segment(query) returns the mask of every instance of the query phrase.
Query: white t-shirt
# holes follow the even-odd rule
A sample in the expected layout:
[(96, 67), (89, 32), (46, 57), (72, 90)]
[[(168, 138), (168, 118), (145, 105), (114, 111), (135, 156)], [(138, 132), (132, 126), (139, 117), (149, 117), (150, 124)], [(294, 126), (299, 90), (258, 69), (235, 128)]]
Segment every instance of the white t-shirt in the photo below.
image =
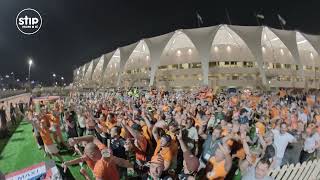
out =
[(188, 132), (187, 136), (189, 140), (193, 140), (193, 142), (188, 141), (190, 142), (187, 142), (187, 144), (188, 148), (193, 149), (195, 144), (194, 143), (196, 140), (197, 142), (199, 138), (198, 135), (197, 129), (194, 127), (190, 127), (192, 128), (187, 129), (187, 134)]
[[(252, 166), (248, 168), (248, 169), (242, 177), (242, 180), (257, 180), (259, 179), (257, 179), (255, 173), (256, 175), (255, 169), (256, 168)], [(259, 180), (273, 180), (273, 178), (269, 176), (265, 176), (264, 178), (260, 179)]]
[(77, 117), (79, 125), (81, 128), (85, 128), (86, 126), (85, 121), (83, 116), (79, 115), (78, 114), (78, 119)]
[(316, 142), (320, 142), (320, 137), (319, 133), (316, 132), (313, 136), (313, 138), (314, 138)]
[(303, 113), (299, 113), (298, 117), (300, 121), (301, 119), (303, 123), (306, 124), (308, 120), (308, 118), (307, 114)]
[(282, 134), (281, 134), (279, 130), (275, 129), (272, 130), (272, 131), (274, 135), (274, 144), (277, 150), (276, 153), (276, 157), (280, 159), (282, 159), (284, 155), (286, 148), (288, 144), (289, 143), (294, 142), (296, 140), (295, 137), (288, 133)]
[(308, 152), (309, 153), (313, 153), (315, 150), (316, 142), (316, 138), (313, 134), (313, 136), (309, 137), (306, 138), (304, 144), (304, 151)]

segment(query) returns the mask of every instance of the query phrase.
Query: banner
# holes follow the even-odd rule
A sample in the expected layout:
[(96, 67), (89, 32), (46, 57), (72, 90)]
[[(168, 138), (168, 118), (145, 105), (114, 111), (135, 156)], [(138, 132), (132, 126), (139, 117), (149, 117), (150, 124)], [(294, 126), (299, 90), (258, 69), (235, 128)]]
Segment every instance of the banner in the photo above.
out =
[(58, 179), (60, 178), (60, 174), (56, 166), (55, 165), (54, 161), (50, 161), (46, 162), (42, 162), (38, 164), (34, 165), (12, 173), (6, 175), (6, 180), (40, 180), (38, 179), (45, 180)]

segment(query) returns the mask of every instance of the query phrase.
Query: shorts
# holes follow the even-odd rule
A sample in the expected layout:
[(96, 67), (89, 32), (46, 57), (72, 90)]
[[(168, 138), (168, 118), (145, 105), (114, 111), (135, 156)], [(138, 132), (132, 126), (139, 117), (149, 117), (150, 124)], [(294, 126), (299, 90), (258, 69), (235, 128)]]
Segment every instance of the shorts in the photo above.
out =
[(58, 154), (59, 152), (59, 151), (56, 146), (55, 144), (50, 144), (52, 145), (44, 145), (45, 149), (46, 152), (52, 155), (54, 154)]

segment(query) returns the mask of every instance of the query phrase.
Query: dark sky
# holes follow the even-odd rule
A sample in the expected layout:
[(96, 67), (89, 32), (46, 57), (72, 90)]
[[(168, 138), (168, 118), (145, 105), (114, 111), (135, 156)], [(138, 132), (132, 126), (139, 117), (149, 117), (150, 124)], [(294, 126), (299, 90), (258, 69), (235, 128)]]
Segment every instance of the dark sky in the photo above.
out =
[[(202, 17), (204, 22), (203, 26), (210, 26), (220, 24), (229, 24), (225, 11), (226, 6), (229, 13), (232, 25), (258, 25), (253, 15), (255, 11), (260, 11), (265, 17), (264, 24), (271, 27), (280, 28), (276, 15), (280, 13), (287, 21), (286, 29), (296, 29), (307, 33), (320, 34), (320, 1), (285, 1), (287, 2), (265, 0), (252, 3), (245, 1), (240, 1), (236, 4), (231, 1), (222, 1), (226, 4), (218, 4), (216, 0), (206, 1), (202, 0), (194, 1), (180, 1), (176, 0), (166, 1), (112, 0), (0, 0), (0, 76), (14, 71), (21, 78), (27, 76), (27, 57), (33, 57), (35, 64), (32, 70), (33, 80), (48, 81), (53, 72), (66, 78), (70, 82), (72, 78), (72, 70), (90, 60), (124, 45), (130, 44), (141, 39), (163, 34), (178, 29), (197, 27), (196, 10)], [(18, 31), (15, 24), (16, 15), (24, 8), (33, 8), (39, 11), (43, 20), (43, 25), (39, 32), (33, 35), (25, 35)], [(269, 7), (259, 8), (267, 4)], [(228, 4), (234, 5), (230, 8)]]

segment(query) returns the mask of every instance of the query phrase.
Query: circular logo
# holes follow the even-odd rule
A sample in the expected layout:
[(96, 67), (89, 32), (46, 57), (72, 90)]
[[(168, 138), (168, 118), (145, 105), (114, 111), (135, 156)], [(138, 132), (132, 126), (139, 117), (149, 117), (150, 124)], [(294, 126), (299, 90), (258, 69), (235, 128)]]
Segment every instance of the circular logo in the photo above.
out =
[(20, 32), (21, 32), (24, 34), (29, 35), (34, 34), (39, 31), (42, 25), (42, 20), (41, 16), (36, 10), (29, 8), (25, 9), (23, 9), (23, 10), (19, 12), (16, 18), (16, 25)]

